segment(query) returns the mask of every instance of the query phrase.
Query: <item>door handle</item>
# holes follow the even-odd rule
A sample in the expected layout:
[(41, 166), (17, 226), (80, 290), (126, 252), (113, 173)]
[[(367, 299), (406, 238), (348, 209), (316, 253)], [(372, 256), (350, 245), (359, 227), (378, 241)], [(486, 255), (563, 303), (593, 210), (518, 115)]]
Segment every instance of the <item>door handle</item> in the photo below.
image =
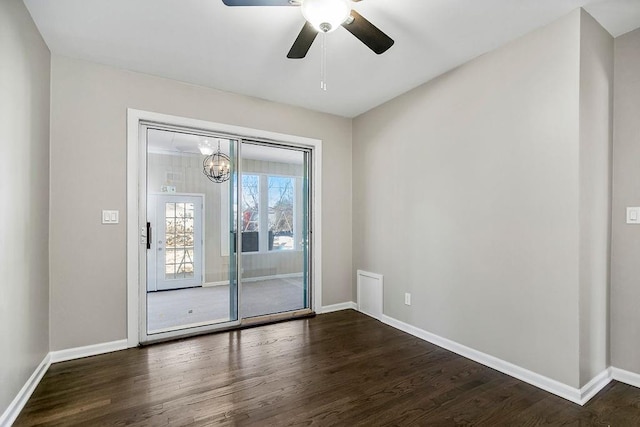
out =
[(146, 243), (147, 249), (151, 249), (151, 234), (152, 230), (150, 222), (147, 222), (146, 225)]

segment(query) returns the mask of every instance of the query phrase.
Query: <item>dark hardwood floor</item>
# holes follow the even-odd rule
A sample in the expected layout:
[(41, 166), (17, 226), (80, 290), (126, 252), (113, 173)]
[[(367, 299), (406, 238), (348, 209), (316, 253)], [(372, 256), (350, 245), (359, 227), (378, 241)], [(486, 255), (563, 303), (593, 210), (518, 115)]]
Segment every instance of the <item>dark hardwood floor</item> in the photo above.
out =
[(52, 365), (16, 422), (16, 426), (39, 425), (176, 425), (411, 425), (445, 426), (449, 425), (524, 426), (550, 425), (577, 426), (640, 426), (640, 390), (614, 381), (583, 407), (577, 405), (392, 328), (352, 310), (232, 332), (220, 333), (66, 362)]

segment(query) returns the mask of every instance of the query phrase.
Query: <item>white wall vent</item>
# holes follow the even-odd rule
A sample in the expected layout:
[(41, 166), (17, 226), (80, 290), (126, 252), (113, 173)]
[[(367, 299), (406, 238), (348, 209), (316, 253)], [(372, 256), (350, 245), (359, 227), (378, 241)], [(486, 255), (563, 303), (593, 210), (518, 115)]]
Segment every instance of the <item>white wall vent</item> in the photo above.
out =
[(379, 274), (368, 272), (361, 270), (357, 270), (357, 291), (358, 311), (368, 315), (379, 320), (382, 318), (383, 310), (383, 276)]

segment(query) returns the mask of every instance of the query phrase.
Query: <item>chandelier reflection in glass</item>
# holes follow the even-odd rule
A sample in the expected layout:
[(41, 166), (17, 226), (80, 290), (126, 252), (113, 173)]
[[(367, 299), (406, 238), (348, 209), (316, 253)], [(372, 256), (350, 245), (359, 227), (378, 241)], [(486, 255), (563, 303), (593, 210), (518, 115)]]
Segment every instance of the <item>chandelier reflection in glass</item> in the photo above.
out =
[(199, 147), (202, 154), (206, 155), (203, 161), (203, 172), (206, 177), (213, 182), (220, 183), (227, 181), (230, 177), (231, 164), (230, 159), (228, 156), (221, 152), (220, 147), (220, 139), (218, 142), (217, 152), (214, 153), (212, 148), (209, 144), (209, 142), (205, 140)]

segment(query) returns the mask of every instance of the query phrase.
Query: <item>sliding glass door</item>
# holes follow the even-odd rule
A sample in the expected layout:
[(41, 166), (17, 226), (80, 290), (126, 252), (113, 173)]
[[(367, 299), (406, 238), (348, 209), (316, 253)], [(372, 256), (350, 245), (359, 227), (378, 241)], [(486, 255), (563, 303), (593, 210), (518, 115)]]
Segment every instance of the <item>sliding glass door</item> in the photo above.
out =
[(242, 250), (240, 259), (241, 273), (241, 301), (240, 312), (243, 318), (254, 318), (308, 310), (310, 306), (309, 291), (309, 273), (308, 231), (309, 215), (308, 180), (309, 172), (308, 163), (309, 151), (261, 143), (244, 141), (241, 145), (241, 199), (238, 204), (241, 208), (239, 228), (242, 236), (241, 242)]
[(241, 324), (310, 312), (310, 197), (309, 168), (311, 152), (305, 149), (270, 143), (251, 142), (189, 129), (178, 129), (152, 124), (142, 125), (146, 137), (145, 216), (142, 226), (146, 240), (141, 298), (140, 342), (147, 342), (237, 326)]
[[(146, 286), (142, 310), (144, 314), (141, 341), (150, 341), (231, 326), (239, 324), (237, 264), (233, 235), (237, 177), (237, 139), (215, 138), (210, 135), (146, 126), (146, 212), (147, 243), (146, 258)], [(215, 182), (205, 175), (205, 158), (218, 152), (223, 156), (225, 179)]]

